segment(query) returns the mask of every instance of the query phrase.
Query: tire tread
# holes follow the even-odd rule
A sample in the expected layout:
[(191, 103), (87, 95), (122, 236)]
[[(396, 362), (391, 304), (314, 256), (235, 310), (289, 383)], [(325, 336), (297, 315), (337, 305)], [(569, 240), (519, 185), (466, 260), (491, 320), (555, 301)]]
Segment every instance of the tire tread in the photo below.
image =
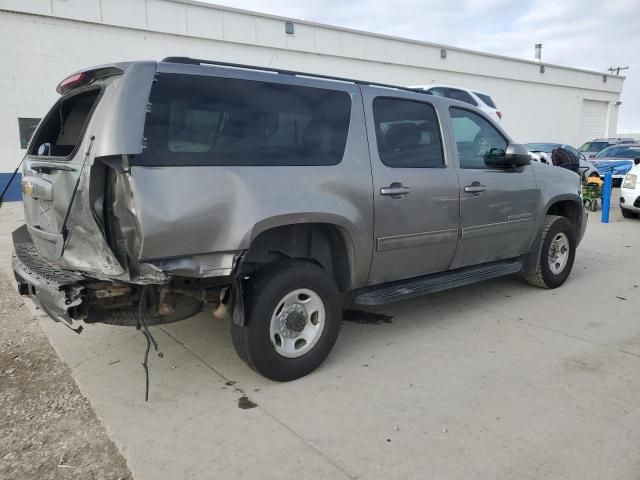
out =
[[(541, 249), (535, 271), (525, 274), (526, 281), (530, 284), (537, 287), (546, 289), (550, 288), (544, 280), (542, 268), (542, 259), (540, 258), (543, 254)], [(563, 217), (555, 215), (546, 215), (543, 227), (543, 231), (541, 241), (541, 246), (544, 245), (545, 240), (549, 231), (556, 220)]]
[[(264, 303), (268, 298), (269, 292), (265, 287), (273, 282), (277, 282), (280, 277), (294, 275), (311, 276), (320, 274), (326, 275), (325, 271), (316, 264), (301, 260), (287, 260), (268, 265), (260, 270), (252, 277), (252, 281), (244, 284), (245, 296), (244, 300), (245, 310), (245, 325), (238, 325), (232, 321), (231, 328), (232, 343), (238, 355), (249, 367), (258, 373), (266, 376), (257, 364), (250, 347), (251, 324), (255, 306)], [(337, 286), (334, 294), (338, 295)]]

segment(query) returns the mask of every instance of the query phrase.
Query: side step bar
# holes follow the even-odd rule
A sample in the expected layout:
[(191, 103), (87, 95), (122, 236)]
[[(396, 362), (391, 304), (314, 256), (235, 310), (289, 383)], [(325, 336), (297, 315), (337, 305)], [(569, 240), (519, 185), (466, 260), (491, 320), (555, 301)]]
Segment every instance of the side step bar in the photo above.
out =
[(412, 298), (427, 294), (450, 289), (519, 272), (523, 269), (523, 264), (520, 258), (467, 267), (446, 272), (427, 275), (367, 288), (360, 291), (353, 303), (360, 305), (380, 305)]

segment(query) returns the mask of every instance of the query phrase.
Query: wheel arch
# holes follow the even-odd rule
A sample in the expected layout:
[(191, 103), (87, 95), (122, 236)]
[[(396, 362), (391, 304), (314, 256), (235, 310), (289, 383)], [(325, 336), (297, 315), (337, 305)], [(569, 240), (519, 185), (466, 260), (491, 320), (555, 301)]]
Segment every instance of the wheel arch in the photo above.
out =
[(355, 277), (356, 254), (354, 242), (343, 219), (323, 216), (307, 215), (288, 216), (269, 219), (256, 225), (250, 234), (246, 253), (243, 259), (243, 272), (249, 273), (283, 258), (312, 260), (333, 276), (340, 291), (345, 292), (353, 289), (356, 282)]

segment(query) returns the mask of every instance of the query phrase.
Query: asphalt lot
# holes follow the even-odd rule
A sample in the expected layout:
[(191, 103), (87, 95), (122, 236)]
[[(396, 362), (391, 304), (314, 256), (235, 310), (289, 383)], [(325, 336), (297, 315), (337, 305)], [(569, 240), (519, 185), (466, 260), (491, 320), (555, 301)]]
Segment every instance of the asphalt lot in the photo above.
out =
[[(570, 280), (554, 292), (537, 289), (512, 276), (375, 310), (392, 317), (391, 322), (367, 323), (345, 322), (334, 351), (320, 369), (305, 378), (285, 384), (271, 382), (254, 373), (237, 358), (230, 342), (229, 324), (203, 312), (190, 320), (152, 329), (164, 358), (150, 357), (151, 401), (144, 403), (144, 377), (141, 365), (145, 342), (139, 332), (124, 327), (88, 326), (80, 336), (44, 318), (39, 323), (124, 457), (135, 479), (367, 478), (492, 479), (639, 479), (640, 469), (640, 221), (623, 219), (614, 205), (611, 224), (603, 225), (593, 213)], [(0, 248), (3, 268), (8, 270), (9, 232), (20, 224), (21, 204), (5, 204), (0, 213)]]

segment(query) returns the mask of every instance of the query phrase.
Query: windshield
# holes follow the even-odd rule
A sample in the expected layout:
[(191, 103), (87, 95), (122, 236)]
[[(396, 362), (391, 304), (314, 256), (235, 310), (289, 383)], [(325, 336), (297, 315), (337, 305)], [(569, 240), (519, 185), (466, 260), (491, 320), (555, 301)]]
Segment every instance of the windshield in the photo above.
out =
[(582, 152), (598, 152), (609, 146), (609, 142), (587, 142), (581, 146), (579, 150)]
[(542, 152), (549, 153), (555, 148), (560, 146), (560, 144), (550, 143), (530, 143), (526, 144), (527, 149), (532, 152)]
[(611, 146), (611, 147), (606, 148), (598, 153), (595, 158), (613, 157), (620, 158), (628, 158), (632, 159), (635, 158), (640, 157), (640, 147)]

